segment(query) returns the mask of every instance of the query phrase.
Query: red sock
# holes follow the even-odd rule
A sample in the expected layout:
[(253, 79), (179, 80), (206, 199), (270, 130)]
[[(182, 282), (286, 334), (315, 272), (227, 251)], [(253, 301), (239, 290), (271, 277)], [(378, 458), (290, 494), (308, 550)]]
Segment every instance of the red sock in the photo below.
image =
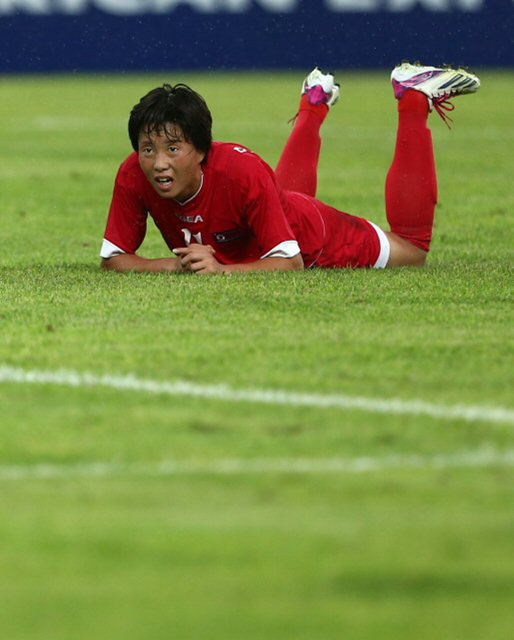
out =
[(294, 126), (275, 171), (278, 183), (286, 190), (296, 191), (315, 197), (317, 188), (317, 177), (318, 165), (321, 147), (320, 128), (328, 112), (327, 104), (313, 105), (308, 102), (307, 95), (302, 95), (299, 110)]
[(394, 159), (386, 181), (386, 214), (392, 231), (425, 251), (429, 250), (432, 234), (435, 208), (437, 201), (437, 180), (431, 133), (426, 124), (429, 110), (428, 99), (423, 93), (409, 89), (398, 102), (399, 124)]

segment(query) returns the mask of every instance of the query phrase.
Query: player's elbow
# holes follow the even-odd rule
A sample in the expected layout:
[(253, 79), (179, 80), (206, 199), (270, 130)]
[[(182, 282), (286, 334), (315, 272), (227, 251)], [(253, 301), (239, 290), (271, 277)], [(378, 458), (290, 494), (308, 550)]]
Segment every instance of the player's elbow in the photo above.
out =
[(107, 271), (123, 271), (127, 270), (126, 266), (123, 259), (119, 260), (120, 256), (116, 255), (108, 258), (102, 258), (100, 266), (102, 270)]
[(111, 261), (112, 261), (112, 258), (101, 258), (100, 268), (105, 271), (112, 270), (115, 268)]

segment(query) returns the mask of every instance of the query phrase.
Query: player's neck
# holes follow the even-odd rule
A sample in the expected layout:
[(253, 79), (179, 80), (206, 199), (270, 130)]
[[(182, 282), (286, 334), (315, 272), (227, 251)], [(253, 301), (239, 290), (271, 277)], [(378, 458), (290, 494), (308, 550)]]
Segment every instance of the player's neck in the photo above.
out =
[(186, 194), (182, 194), (179, 198), (175, 198), (175, 201), (179, 204), (183, 206), (187, 204), (197, 197), (201, 191), (203, 186), (204, 180), (204, 176), (203, 172), (201, 172), (197, 182), (193, 184), (191, 189)]

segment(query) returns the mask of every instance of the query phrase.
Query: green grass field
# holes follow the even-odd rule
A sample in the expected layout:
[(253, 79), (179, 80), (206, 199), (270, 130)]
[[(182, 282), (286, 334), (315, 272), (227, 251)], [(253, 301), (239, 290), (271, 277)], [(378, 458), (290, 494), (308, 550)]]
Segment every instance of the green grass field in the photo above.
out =
[[(295, 113), (301, 74), (135, 76), (3, 77), (0, 84), (0, 188), (1, 192), (0, 315), (0, 636), (8, 640), (148, 640), (167, 639), (280, 640), (393, 639), (510, 640), (514, 623), (514, 489), (512, 266), (514, 192), (513, 73), (484, 71), (479, 94), (456, 100), (453, 131), (431, 116), (441, 192), (432, 252), (425, 270), (321, 271), (212, 277), (102, 273), (98, 257), (116, 170), (130, 150), (126, 130), (127, 113), (140, 96), (164, 81), (186, 81), (205, 95), (215, 118), (215, 137), (247, 144), (274, 165), (289, 131), (288, 119)], [(325, 124), (318, 195), (337, 206), (385, 225), (382, 193), (395, 139), (396, 114), (387, 72), (339, 75), (343, 87), (352, 86)], [(151, 227), (141, 254), (155, 258), (166, 253), (158, 233)]]

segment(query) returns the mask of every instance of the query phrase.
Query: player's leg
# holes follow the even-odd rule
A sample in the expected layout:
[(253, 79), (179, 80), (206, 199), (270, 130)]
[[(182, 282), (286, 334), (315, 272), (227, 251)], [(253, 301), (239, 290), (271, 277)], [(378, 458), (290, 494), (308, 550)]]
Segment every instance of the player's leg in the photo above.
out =
[(437, 180), (431, 133), (427, 123), (429, 111), (428, 98), (422, 93), (410, 90), (406, 92), (398, 102), (399, 118), (397, 137), (394, 158), (386, 180), (386, 212), (391, 231), (389, 238), (391, 245), (389, 265), (396, 266), (404, 264), (421, 265), (425, 262), (431, 239), (437, 195)]
[(276, 169), (277, 180), (284, 189), (295, 191), (311, 196), (315, 196), (317, 187), (317, 172), (321, 147), (320, 128), (328, 112), (330, 106), (336, 103), (339, 97), (339, 85), (335, 83), (333, 74), (326, 74), (316, 67), (303, 82), (301, 99), (298, 113), (296, 117), (293, 129), (284, 149)]
[(432, 234), (435, 208), (437, 200), (437, 179), (431, 133), (427, 124), (428, 114), (434, 107), (447, 123), (449, 119), (442, 110), (453, 110), (453, 105), (447, 101), (450, 97), (474, 92), (481, 86), (478, 78), (465, 70), (441, 69), (404, 63), (393, 70), (391, 78), (398, 103), (399, 121), (394, 159), (386, 181), (386, 212), (391, 231), (388, 235), (391, 245), (389, 266), (412, 265), (422, 265), (429, 250)]

